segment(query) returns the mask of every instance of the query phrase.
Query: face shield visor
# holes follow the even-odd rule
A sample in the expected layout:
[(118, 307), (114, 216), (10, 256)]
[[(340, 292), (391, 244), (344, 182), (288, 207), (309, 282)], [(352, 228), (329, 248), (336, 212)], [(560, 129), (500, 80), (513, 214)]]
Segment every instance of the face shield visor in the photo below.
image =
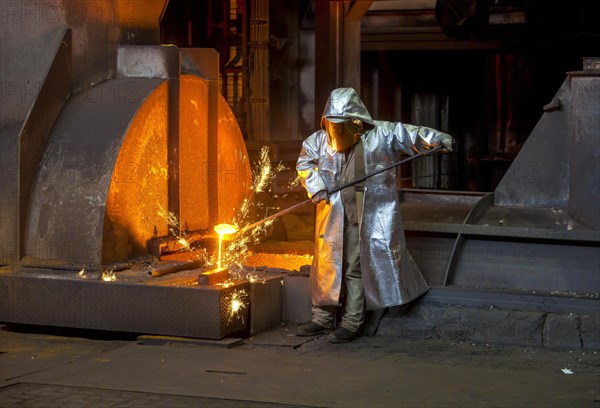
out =
[(354, 119), (350, 120), (334, 119), (326, 119), (325, 124), (329, 145), (336, 151), (341, 152), (354, 145), (359, 141), (361, 136), (364, 132), (362, 120)]

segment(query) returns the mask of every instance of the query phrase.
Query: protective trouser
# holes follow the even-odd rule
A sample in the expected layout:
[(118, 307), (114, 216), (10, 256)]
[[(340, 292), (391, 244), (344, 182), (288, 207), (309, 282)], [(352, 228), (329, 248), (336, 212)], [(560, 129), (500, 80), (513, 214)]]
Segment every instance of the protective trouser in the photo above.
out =
[[(360, 330), (364, 322), (366, 304), (360, 262), (360, 243), (359, 236), (364, 194), (364, 186), (360, 184), (341, 191), (344, 213), (343, 256), (342, 277), (346, 300), (342, 320), (340, 326), (354, 332)], [(364, 176), (364, 145), (360, 142), (344, 153), (344, 162), (341, 174), (342, 182), (346, 183)], [(312, 321), (326, 328), (333, 327), (334, 316), (338, 308), (334, 307), (313, 306), (312, 312), (313, 314)]]
[[(361, 272), (360, 261), (359, 229), (357, 223), (345, 222), (344, 235), (343, 279), (346, 296), (346, 300), (342, 320), (340, 326), (345, 328), (353, 332), (360, 330), (364, 322), (365, 314), (365, 302), (364, 291)], [(337, 307), (313, 306), (312, 311), (313, 316), (312, 321), (324, 327), (333, 328), (334, 315)]]

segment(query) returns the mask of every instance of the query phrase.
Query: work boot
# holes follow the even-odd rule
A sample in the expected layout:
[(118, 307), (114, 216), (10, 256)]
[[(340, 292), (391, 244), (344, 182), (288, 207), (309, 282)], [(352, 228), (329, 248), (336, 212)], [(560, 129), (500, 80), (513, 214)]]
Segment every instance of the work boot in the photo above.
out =
[(349, 330), (343, 327), (339, 327), (339, 328), (332, 332), (327, 336), (327, 340), (331, 343), (347, 343), (357, 338), (361, 335), (361, 330), (354, 332)]
[(388, 308), (366, 311), (364, 324), (362, 332), (363, 335), (372, 336), (376, 334), (378, 330), (381, 321), (384, 315), (388, 313)]
[(313, 336), (325, 334), (331, 332), (331, 328), (325, 327), (318, 324), (314, 322), (310, 321), (299, 326), (296, 333), (299, 336)]

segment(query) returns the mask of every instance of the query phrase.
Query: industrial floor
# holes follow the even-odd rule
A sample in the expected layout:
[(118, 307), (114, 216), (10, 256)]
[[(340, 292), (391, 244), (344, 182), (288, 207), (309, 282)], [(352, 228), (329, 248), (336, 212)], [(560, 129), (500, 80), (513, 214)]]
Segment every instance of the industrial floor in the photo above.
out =
[(0, 333), (0, 407), (14, 407), (317, 407), (487, 408), (572, 407), (600, 407), (600, 352), (577, 350), (556, 351), (527, 347), (504, 347), (492, 345), (428, 340), (420, 341), (373, 336), (364, 336), (351, 343), (338, 345), (329, 344), (324, 337), (300, 338), (294, 334), (295, 327), (283, 325), (279, 328), (263, 332), (246, 339), (200, 340), (4, 325)]

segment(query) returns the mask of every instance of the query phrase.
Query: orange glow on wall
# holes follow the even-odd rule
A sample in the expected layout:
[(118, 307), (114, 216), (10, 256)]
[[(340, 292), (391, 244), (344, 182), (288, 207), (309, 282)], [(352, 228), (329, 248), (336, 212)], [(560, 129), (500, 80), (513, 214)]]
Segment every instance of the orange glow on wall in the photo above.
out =
[(209, 205), (209, 195), (207, 178), (210, 174), (212, 163), (208, 156), (209, 137), (217, 137), (209, 134), (209, 119), (208, 81), (193, 75), (181, 75), (180, 79), (179, 122), (179, 163), (180, 213), (181, 223), (185, 225), (191, 230), (202, 230), (210, 228)]
[[(103, 261), (123, 259), (133, 256), (145, 255), (147, 241), (152, 238), (156, 230), (158, 236), (167, 235), (168, 229), (166, 220), (158, 214), (160, 208), (168, 209), (168, 175), (167, 152), (168, 108), (168, 85), (165, 81), (146, 99), (134, 118), (124, 138), (113, 174), (106, 205), (102, 252)], [(119, 247), (121, 252), (127, 253), (115, 253)]]
[[(168, 81), (161, 84), (144, 102), (133, 119), (124, 138), (110, 185), (105, 212), (102, 257), (104, 263), (125, 259), (145, 254), (147, 243), (150, 239), (171, 234), (165, 213), (172, 211), (178, 215), (180, 226), (191, 231), (206, 230), (218, 223), (231, 223), (243, 200), (251, 195), (252, 176), (245, 143), (235, 117), (225, 99), (220, 95), (208, 99), (208, 81), (193, 75), (184, 74), (180, 76), (179, 123), (179, 169), (176, 179), (179, 184), (179, 209), (169, 209), (168, 125), (169, 121)], [(209, 153), (209, 143), (217, 144), (218, 155), (211, 160)]]
[(218, 150), (218, 197), (218, 222), (231, 222), (237, 209), (241, 206), (243, 199), (251, 197), (252, 176), (250, 164), (244, 140), (236, 119), (229, 105), (223, 96), (219, 94), (218, 113), (219, 111), (218, 122), (219, 143)]

